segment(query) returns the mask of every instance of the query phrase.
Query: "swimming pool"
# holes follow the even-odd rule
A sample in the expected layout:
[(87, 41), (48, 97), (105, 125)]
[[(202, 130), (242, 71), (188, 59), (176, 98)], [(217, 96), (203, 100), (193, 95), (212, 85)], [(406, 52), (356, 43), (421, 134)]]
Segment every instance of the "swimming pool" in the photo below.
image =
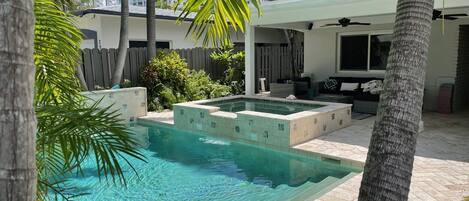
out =
[(91, 161), (85, 163), (84, 176), (68, 175), (69, 183), (90, 194), (79, 197), (74, 200), (91, 200), (95, 201), (122, 200), (136, 201), (147, 200), (181, 201), (186, 200), (217, 200), (230, 201), (287, 200), (300, 199), (313, 196), (318, 196), (347, 179), (356, 173), (357, 169), (308, 157), (253, 146), (236, 142), (154, 125), (145, 125), (145, 127), (137, 127), (139, 140), (142, 145), (142, 153), (147, 157), (148, 163), (130, 159), (138, 174), (134, 173), (128, 166), (124, 166), (128, 184), (127, 188), (101, 182), (94, 176), (96, 168)]
[(229, 112), (252, 111), (283, 115), (288, 115), (304, 111), (312, 110), (318, 108), (323, 107), (323, 105), (315, 104), (309, 104), (293, 102), (286, 104), (284, 102), (269, 100), (256, 99), (242, 98), (234, 99), (216, 101), (212, 102), (202, 103), (202, 105), (214, 106), (219, 107), (221, 111)]

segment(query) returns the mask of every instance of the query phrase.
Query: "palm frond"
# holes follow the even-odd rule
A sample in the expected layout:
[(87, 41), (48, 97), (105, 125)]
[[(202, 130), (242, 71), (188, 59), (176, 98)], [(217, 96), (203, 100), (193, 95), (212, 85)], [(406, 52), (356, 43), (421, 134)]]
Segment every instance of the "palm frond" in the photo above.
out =
[[(187, 18), (192, 13), (196, 12), (196, 15), (189, 28), (186, 37), (190, 36), (199, 41), (203, 36), (203, 45), (207, 46), (210, 44), (216, 47), (221, 46), (228, 46), (232, 44), (231, 35), (232, 31), (237, 32), (239, 31), (244, 32), (247, 24), (251, 21), (251, 14), (248, 1), (244, 0), (189, 0), (187, 1), (178, 1), (177, 6), (182, 5), (182, 11), (179, 17), (179, 21)], [(257, 9), (259, 15), (261, 15), (260, 0), (251, 0), (252, 5)]]
[(145, 160), (143, 156), (135, 149), (136, 143), (126, 126), (122, 124), (118, 112), (110, 110), (110, 106), (106, 108), (98, 108), (99, 102), (89, 106), (77, 103), (58, 105), (49, 105), (42, 107), (37, 110), (38, 126), (38, 133), (37, 144), (38, 156), (49, 164), (62, 163), (55, 168), (49, 168), (50, 174), (46, 175), (47, 177), (58, 175), (63, 172), (75, 170), (79, 173), (81, 169), (81, 164), (84, 159), (91, 156), (95, 158), (98, 172), (98, 176), (111, 176), (113, 180), (115, 175), (118, 177), (120, 182), (125, 183), (121, 166), (116, 159), (126, 156), (125, 155)]
[(60, 103), (63, 99), (68, 99), (71, 97), (76, 97), (80, 90), (79, 83), (75, 76), (75, 68), (80, 55), (79, 51), (82, 35), (80, 31), (76, 26), (70, 15), (64, 12), (51, 0), (35, 0), (35, 15), (36, 19), (35, 30), (35, 50), (34, 57), (36, 68), (36, 90), (35, 101), (36, 105), (43, 105), (49, 102), (56, 102)]

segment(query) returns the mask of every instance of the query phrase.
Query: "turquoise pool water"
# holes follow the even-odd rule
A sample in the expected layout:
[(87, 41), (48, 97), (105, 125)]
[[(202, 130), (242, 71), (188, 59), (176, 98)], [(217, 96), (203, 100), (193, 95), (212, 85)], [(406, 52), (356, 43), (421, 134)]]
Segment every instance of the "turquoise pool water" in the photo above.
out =
[(138, 138), (142, 146), (141, 150), (147, 158), (148, 163), (130, 159), (138, 174), (130, 170), (129, 166), (124, 166), (128, 185), (126, 188), (99, 180), (95, 175), (96, 169), (92, 161), (85, 163), (84, 176), (68, 176), (69, 184), (78, 187), (79, 192), (90, 193), (73, 200), (89, 200), (96, 201), (125, 200), (132, 201), (155, 200), (181, 201), (186, 200), (231, 201), (291, 200), (297, 196), (306, 196), (317, 195), (338, 184), (351, 175), (354, 170), (336, 164), (271, 150), (238, 143), (230, 141), (157, 126), (137, 127)]
[(271, 100), (266, 100), (243, 98), (236, 98), (236, 99), (216, 101), (212, 102), (205, 103), (202, 105), (206, 105), (220, 107), (221, 111), (229, 112), (250, 111), (254, 111), (268, 113), (283, 115), (287, 115), (300, 112), (315, 109), (323, 106), (321, 105), (308, 104), (296, 103), (288, 103), (279, 101)]

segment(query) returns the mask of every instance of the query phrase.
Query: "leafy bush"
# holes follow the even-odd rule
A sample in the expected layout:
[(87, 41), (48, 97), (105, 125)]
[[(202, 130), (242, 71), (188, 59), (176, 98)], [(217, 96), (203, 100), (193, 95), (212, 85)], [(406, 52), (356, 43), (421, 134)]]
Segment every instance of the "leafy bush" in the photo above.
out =
[(195, 100), (208, 99), (226, 96), (230, 94), (230, 87), (225, 85), (220, 84), (212, 80), (206, 72), (202, 70), (198, 71), (191, 71), (187, 84), (188, 100)]
[(231, 89), (231, 93), (236, 95), (244, 93), (245, 85), (244, 81), (245, 73), (245, 62), (244, 64), (245, 55), (244, 51), (236, 52), (232, 49), (225, 49), (211, 54), (211, 58), (213, 59), (215, 63), (227, 69), (224, 73), (225, 75), (221, 81), (224, 85), (228, 85)]
[(186, 96), (186, 84), (189, 74), (187, 64), (176, 52), (171, 52), (167, 53), (160, 51), (157, 54), (142, 71), (140, 80), (142, 85), (147, 88), (149, 107), (150, 110), (162, 110), (162, 108), (171, 108), (171, 105), (177, 102), (181, 98), (177, 98)]
[(147, 88), (148, 96), (148, 108), (152, 111), (160, 111), (164, 109), (171, 109), (173, 104), (186, 101), (191, 101), (218, 97), (230, 95), (230, 87), (221, 84), (214, 81), (203, 71), (189, 71), (187, 64), (175, 51), (167, 53), (163, 52), (158, 52), (156, 57), (151, 60), (148, 66), (144, 67), (141, 73), (141, 84)]

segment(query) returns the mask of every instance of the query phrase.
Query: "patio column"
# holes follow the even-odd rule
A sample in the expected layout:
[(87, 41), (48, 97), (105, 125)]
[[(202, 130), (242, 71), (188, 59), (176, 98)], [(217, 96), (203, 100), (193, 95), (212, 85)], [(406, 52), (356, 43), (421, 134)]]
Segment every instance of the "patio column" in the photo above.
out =
[(245, 94), (248, 95), (255, 95), (255, 81), (256, 83), (255, 76), (255, 27), (251, 25), (247, 24), (246, 26), (245, 39)]

